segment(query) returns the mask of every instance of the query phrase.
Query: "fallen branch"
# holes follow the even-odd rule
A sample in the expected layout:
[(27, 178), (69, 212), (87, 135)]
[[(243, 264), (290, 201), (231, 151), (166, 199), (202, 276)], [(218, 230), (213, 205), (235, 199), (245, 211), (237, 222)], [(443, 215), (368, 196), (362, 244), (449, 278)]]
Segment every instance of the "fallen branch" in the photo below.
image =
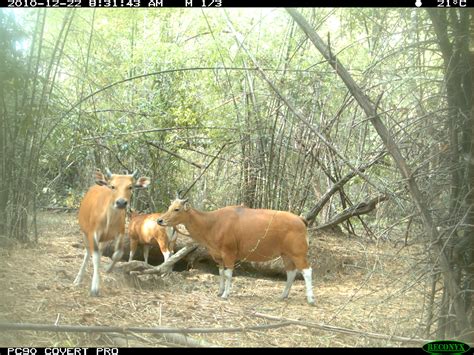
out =
[(317, 226), (316, 229), (321, 229), (337, 225), (346, 220), (352, 217), (361, 215), (366, 214), (372, 211), (376, 206), (380, 202), (388, 199), (388, 196), (382, 195), (365, 202), (361, 202), (344, 210), (344, 211), (337, 215), (329, 221), (327, 223)]
[(292, 325), (293, 321), (286, 321), (277, 323), (253, 326), (235, 327), (211, 328), (180, 328), (158, 327), (125, 327), (103, 326), (60, 325), (24, 323), (12, 323), (0, 322), (0, 330), (27, 331), (39, 331), (62, 332), (106, 333), (134, 333), (167, 334), (178, 333), (182, 334), (193, 333), (229, 333), (244, 332), (258, 330), (263, 330), (279, 328)]
[(188, 254), (192, 252), (196, 249), (198, 248), (198, 244), (191, 244), (181, 249), (175, 254), (172, 256), (165, 262), (158, 266), (148, 270), (143, 271), (144, 274), (161, 274), (169, 272), (172, 270), (172, 266), (187, 255)]
[(164, 274), (172, 271), (172, 267), (180, 260), (193, 251), (198, 248), (198, 244), (191, 244), (181, 249), (176, 253), (170, 257), (167, 261), (157, 266), (153, 266), (148, 264), (142, 261), (134, 260), (127, 262), (121, 263), (117, 268), (122, 270), (123, 272), (133, 274)]
[(129, 273), (142, 271), (153, 268), (155, 266), (148, 264), (147, 264), (143, 261), (135, 260), (131, 260), (133, 261), (125, 262), (116, 265), (115, 268), (125, 273)]
[[(167, 333), (165, 334), (155, 334), (154, 337), (159, 338), (161, 342), (174, 345), (179, 345), (185, 347), (217, 347), (217, 345), (201, 340), (193, 338), (188, 335), (181, 334), (177, 333)], [(123, 334), (119, 333), (115, 333), (110, 336), (110, 338), (113, 342), (115, 346), (122, 347), (140, 347), (153, 346), (153, 341), (142, 336), (136, 333), (131, 333)], [(139, 343), (135, 340), (128, 339), (130, 335), (137, 339), (144, 341), (146, 343)]]
[[(324, 194), (318, 202), (304, 217), (308, 221), (309, 221), (311, 226), (313, 221), (320, 211), (331, 197), (335, 193), (341, 189), (347, 182), (357, 175), (357, 171), (352, 170), (342, 178), (331, 186), (328, 191)], [(358, 171), (363, 172), (370, 167), (375, 164), (382, 158), (387, 154), (384, 152), (377, 156), (377, 157), (367, 164), (358, 168)]]
[(366, 332), (345, 328), (318, 323), (286, 318), (273, 316), (255, 312), (254, 315), (258, 317), (272, 320), (276, 320), (283, 323), (286, 322), (290, 322), (291, 324), (303, 326), (310, 328), (314, 328), (321, 329), (327, 331), (337, 332), (357, 336), (363, 336), (371, 338), (387, 340), (401, 342), (421, 344), (425, 344), (432, 341), (424, 339), (403, 337), (399, 336), (382, 334), (378, 333)]
[(166, 342), (173, 344), (177, 344), (182, 346), (191, 347), (203, 347), (207, 348), (212, 347), (217, 347), (219, 346), (202, 340), (195, 339), (187, 335), (176, 333), (170, 333), (166, 334), (163, 334), (159, 336), (163, 337)]

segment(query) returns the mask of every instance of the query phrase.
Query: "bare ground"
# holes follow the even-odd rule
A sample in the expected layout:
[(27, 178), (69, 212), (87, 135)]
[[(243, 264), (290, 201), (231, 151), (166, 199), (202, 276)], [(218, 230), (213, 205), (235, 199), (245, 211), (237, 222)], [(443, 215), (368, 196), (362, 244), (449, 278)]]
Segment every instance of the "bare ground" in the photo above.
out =
[[(423, 316), (425, 286), (417, 259), (421, 259), (415, 247), (396, 248), (390, 243), (367, 243), (361, 239), (325, 234), (311, 234), (310, 239), (316, 307), (306, 305), (304, 282), (296, 279), (288, 300), (278, 301), (285, 281), (245, 274), (234, 277), (230, 299), (225, 301), (217, 297), (218, 276), (194, 269), (162, 276), (130, 277), (116, 269), (110, 275), (101, 270), (101, 296), (94, 298), (89, 296), (92, 267), (90, 263), (82, 285), (76, 288), (72, 284), (83, 258), (83, 251), (72, 246), (81, 239), (74, 213), (46, 213), (39, 216), (39, 242), (30, 248), (0, 239), (0, 322), (13, 322), (70, 325), (94, 325), (132, 327), (163, 327), (190, 328), (243, 327), (275, 323), (277, 321), (259, 317), (256, 313), (357, 330), (363, 334), (352, 335), (300, 325), (293, 325), (276, 329), (227, 333), (189, 334), (195, 340), (224, 347), (369, 347), (422, 346), (386, 339), (377, 339), (364, 334), (369, 332), (408, 337), (423, 337)], [(60, 333), (25, 331), (0, 331), (0, 347), (13, 346), (54, 346), (63, 347), (86, 346), (178, 346), (162, 336), (142, 333), (118, 336), (113, 334)], [(102, 265), (108, 264), (111, 260), (103, 256)]]

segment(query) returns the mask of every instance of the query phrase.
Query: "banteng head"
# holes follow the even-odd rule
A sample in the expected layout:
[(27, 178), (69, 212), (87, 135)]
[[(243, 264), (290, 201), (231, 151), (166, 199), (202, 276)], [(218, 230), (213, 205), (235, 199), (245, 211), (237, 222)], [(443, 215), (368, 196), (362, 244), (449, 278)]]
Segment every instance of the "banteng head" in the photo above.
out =
[(185, 221), (187, 213), (190, 209), (190, 205), (187, 198), (185, 199), (180, 199), (178, 198), (172, 201), (170, 206), (167, 212), (160, 217), (157, 221), (158, 224), (164, 226), (174, 226), (182, 223)]
[(119, 209), (124, 209), (130, 200), (133, 189), (147, 188), (150, 183), (150, 179), (147, 177), (141, 177), (137, 179), (138, 173), (136, 170), (131, 174), (122, 175), (112, 174), (107, 167), (105, 175), (98, 171), (95, 174), (95, 182), (99, 185), (108, 187), (111, 191), (113, 195), (113, 207)]

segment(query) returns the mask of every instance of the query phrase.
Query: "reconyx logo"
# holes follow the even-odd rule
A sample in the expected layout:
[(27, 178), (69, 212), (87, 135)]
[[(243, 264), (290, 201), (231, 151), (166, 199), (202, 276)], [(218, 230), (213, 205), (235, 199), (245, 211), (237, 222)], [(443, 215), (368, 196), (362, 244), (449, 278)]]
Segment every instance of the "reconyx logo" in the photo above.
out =
[(434, 341), (426, 344), (421, 348), (426, 352), (434, 355), (437, 354), (462, 354), (466, 352), (470, 349), (470, 346), (464, 343), (456, 341), (451, 341), (448, 340), (444, 341)]

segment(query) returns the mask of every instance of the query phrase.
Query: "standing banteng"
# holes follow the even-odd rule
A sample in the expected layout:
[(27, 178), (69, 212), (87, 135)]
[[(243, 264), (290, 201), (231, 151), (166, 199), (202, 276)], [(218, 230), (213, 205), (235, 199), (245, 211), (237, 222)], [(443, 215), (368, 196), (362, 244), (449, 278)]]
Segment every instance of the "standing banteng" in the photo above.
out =
[(84, 259), (76, 278), (74, 284), (78, 286), (81, 282), (90, 256), (92, 255), (93, 265), (93, 274), (90, 292), (92, 296), (98, 296), (100, 284), (99, 268), (101, 252), (99, 247), (100, 243), (115, 239), (115, 250), (113, 255), (111, 264), (106, 271), (110, 272), (113, 268), (116, 262), (121, 259), (123, 252), (123, 239), (125, 232), (125, 226), (126, 208), (130, 200), (133, 189), (142, 188), (146, 188), (150, 183), (150, 179), (146, 177), (137, 178), (137, 171), (130, 175), (122, 175), (112, 174), (108, 168), (105, 175), (98, 171), (95, 174), (95, 181), (97, 185), (92, 186), (85, 195), (80, 205), (78, 218), (81, 231), (84, 233), (85, 249), (85, 254)]
[(149, 249), (151, 245), (159, 245), (161, 251), (166, 262), (172, 253), (174, 244), (176, 238), (173, 238), (173, 229), (160, 226), (155, 222), (161, 215), (160, 213), (144, 214), (139, 214), (132, 211), (128, 228), (128, 233), (130, 240), (130, 248), (129, 261), (132, 261), (137, 249), (138, 245), (142, 245), (145, 263), (148, 264)]
[(193, 239), (204, 245), (218, 265), (220, 275), (219, 294), (223, 299), (228, 298), (230, 292), (233, 269), (236, 261), (254, 261), (258, 262), (267, 261), (278, 257), (282, 257), (287, 273), (287, 282), (281, 298), (286, 299), (298, 271), (302, 272), (305, 281), (307, 302), (314, 306), (314, 299), (312, 287), (312, 270), (307, 260), (308, 244), (306, 223), (304, 219), (289, 212), (261, 209), (252, 209), (239, 206), (230, 206), (210, 212), (204, 212), (192, 208), (186, 199), (177, 199), (171, 203), (167, 212), (158, 219), (157, 223), (163, 226), (175, 226), (179, 224), (183, 224)]

